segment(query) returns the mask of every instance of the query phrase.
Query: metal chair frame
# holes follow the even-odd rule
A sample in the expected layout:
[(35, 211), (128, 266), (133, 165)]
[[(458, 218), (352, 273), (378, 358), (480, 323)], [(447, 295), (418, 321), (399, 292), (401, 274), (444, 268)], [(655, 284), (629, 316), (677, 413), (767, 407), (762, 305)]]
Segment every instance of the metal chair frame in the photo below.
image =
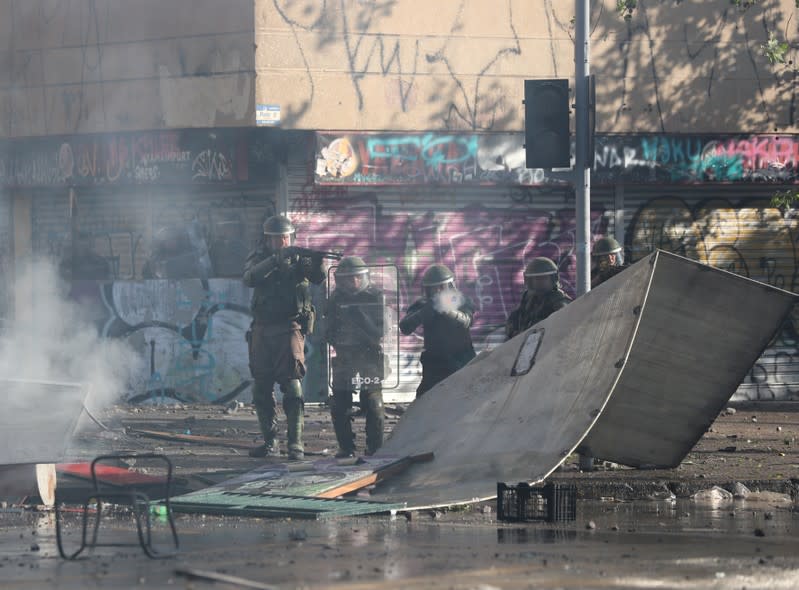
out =
[[(150, 559), (163, 559), (175, 556), (179, 549), (179, 541), (174, 521), (170, 500), (172, 488), (173, 464), (166, 456), (152, 453), (123, 453), (98, 456), (91, 462), (91, 471), (93, 491), (86, 499), (82, 507), (82, 524), (81, 545), (75, 552), (68, 554), (64, 549), (62, 537), (61, 512), (56, 492), (55, 513), (56, 537), (59, 554), (66, 560), (76, 560), (85, 549), (100, 547), (130, 547), (136, 544), (128, 542), (106, 543), (97, 542), (103, 510), (103, 503), (126, 505), (131, 507), (137, 528), (138, 544)], [(150, 510), (152, 503), (147, 495), (131, 486), (124, 490), (103, 491), (96, 472), (96, 464), (112, 459), (151, 459), (163, 461), (167, 466), (166, 495), (162, 501), (166, 509), (166, 514), (174, 547), (167, 550), (158, 550), (152, 542)], [(96, 503), (96, 515), (91, 540), (87, 537), (90, 505)]]

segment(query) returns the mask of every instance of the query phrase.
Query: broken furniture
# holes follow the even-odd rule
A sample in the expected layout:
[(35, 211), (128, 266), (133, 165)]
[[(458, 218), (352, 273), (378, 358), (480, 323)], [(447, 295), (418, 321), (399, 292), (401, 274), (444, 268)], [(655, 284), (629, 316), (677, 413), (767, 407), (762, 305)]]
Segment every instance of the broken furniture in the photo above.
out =
[(397, 512), (406, 506), (403, 502), (385, 503), (341, 497), (388, 479), (405, 470), (415, 463), (432, 460), (432, 454), (410, 457), (396, 457), (330, 458), (295, 463), (267, 464), (239, 476), (210, 487), (173, 498), (172, 506), (175, 511), (213, 514), (307, 518), (317, 519), (368, 514)]
[[(0, 499), (15, 502), (26, 496), (35, 495), (37, 490), (43, 504), (52, 507), (56, 481), (54, 464), (64, 459), (70, 441), (75, 431), (89, 391), (84, 384), (26, 379), (0, 378), (0, 398), (4, 410), (0, 417)], [(51, 406), (57, 399), (58, 411), (42, 410)]]
[[(56, 538), (59, 553), (63, 559), (74, 560), (87, 548), (136, 546), (136, 543), (124, 542), (110, 542), (100, 543), (98, 539), (104, 504), (123, 505), (130, 509), (136, 524), (138, 544), (147, 556), (154, 559), (173, 557), (179, 549), (179, 541), (174, 521), (170, 499), (172, 488), (173, 464), (165, 455), (149, 453), (121, 453), (99, 456), (93, 460), (90, 467), (93, 489), (82, 505), (81, 519), (82, 527), (80, 547), (72, 553), (67, 553), (64, 548), (62, 526), (62, 515), (57, 491), (55, 504)], [(120, 485), (99, 480), (97, 466), (106, 461), (132, 460), (150, 460), (163, 463), (167, 472), (164, 482), (164, 497), (157, 502), (159, 506), (163, 505), (171, 536), (173, 546), (166, 550), (160, 549), (153, 544), (152, 532), (151, 509), (156, 505), (138, 484), (136, 480), (126, 482)], [(96, 505), (94, 522), (91, 539), (88, 538), (89, 516), (92, 511), (92, 505)], [(151, 478), (142, 478), (139, 482), (151, 483)]]

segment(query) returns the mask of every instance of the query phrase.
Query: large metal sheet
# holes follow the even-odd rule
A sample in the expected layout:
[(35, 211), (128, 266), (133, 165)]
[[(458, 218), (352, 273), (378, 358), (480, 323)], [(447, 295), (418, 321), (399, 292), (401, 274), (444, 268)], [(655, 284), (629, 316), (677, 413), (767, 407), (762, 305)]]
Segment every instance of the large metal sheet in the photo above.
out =
[(0, 384), (0, 397), (4, 410), (0, 415), (0, 465), (31, 463), (56, 463), (64, 461), (67, 448), (81, 414), (87, 393), (86, 387), (80, 384), (27, 380), (1, 379)]
[(380, 500), (405, 501), (412, 506), (462, 503), (494, 496), (497, 481), (538, 481), (548, 475), (576, 446), (588, 431), (604, 405), (619, 375), (618, 360), (626, 358), (639, 318), (632, 310), (644, 301), (652, 270), (650, 264), (640, 264), (619, 275), (620, 288), (596, 293), (591, 297), (581, 298), (537, 325), (534, 340), (543, 332), (532, 367), (524, 374), (514, 376), (511, 371), (531, 332), (526, 332), (475, 359), (468, 365), (432, 389), (412, 404), (378, 455), (410, 455), (433, 451), (434, 461), (418, 466), (379, 485), (373, 497)]
[[(434, 451), (435, 459), (379, 485), (374, 498), (386, 501), (406, 501), (413, 507), (454, 504), (495, 497), (496, 481), (543, 481), (582, 441), (596, 456), (631, 465), (676, 465), (699, 439), (738, 386), (795, 302), (793, 294), (661, 251), (644, 259), (524, 333), (475, 360), (412, 404), (379, 454), (408, 455)], [(530, 371), (512, 375), (517, 359), (535, 355)]]
[[(648, 261), (656, 267), (631, 353), (611, 398), (601, 416), (583, 443), (595, 456), (632, 466), (676, 467), (701, 437), (736, 390), (796, 302), (797, 295), (665, 252), (661, 251), (650, 256)], [(599, 288), (618, 289), (614, 282), (609, 281)]]

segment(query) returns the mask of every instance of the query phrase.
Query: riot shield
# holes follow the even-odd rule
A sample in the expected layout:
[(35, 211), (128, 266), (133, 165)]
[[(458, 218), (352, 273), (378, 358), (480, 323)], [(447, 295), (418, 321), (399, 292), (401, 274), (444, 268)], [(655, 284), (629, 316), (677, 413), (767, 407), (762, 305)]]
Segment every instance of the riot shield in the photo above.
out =
[(328, 383), (331, 390), (348, 388), (355, 393), (365, 388), (393, 389), (399, 387), (400, 350), (397, 320), (399, 311), (398, 272), (396, 265), (384, 264), (370, 264), (368, 268), (368, 287), (355, 292), (343, 278), (338, 285), (336, 279), (336, 265), (328, 270), (328, 299), (325, 319), (328, 354)]

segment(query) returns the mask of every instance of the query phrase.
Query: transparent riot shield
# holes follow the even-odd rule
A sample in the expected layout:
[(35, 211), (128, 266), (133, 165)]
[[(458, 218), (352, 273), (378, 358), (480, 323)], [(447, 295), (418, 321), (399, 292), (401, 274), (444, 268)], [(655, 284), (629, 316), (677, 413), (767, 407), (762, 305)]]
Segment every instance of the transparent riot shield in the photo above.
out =
[(325, 319), (326, 338), (328, 346), (328, 381), (331, 391), (346, 389), (356, 393), (365, 388), (395, 389), (399, 386), (400, 357), (398, 319), (399, 304), (398, 285), (398, 270), (395, 265), (381, 264), (368, 265), (368, 286), (355, 285), (343, 276), (337, 284), (335, 265), (328, 270), (328, 298)]

